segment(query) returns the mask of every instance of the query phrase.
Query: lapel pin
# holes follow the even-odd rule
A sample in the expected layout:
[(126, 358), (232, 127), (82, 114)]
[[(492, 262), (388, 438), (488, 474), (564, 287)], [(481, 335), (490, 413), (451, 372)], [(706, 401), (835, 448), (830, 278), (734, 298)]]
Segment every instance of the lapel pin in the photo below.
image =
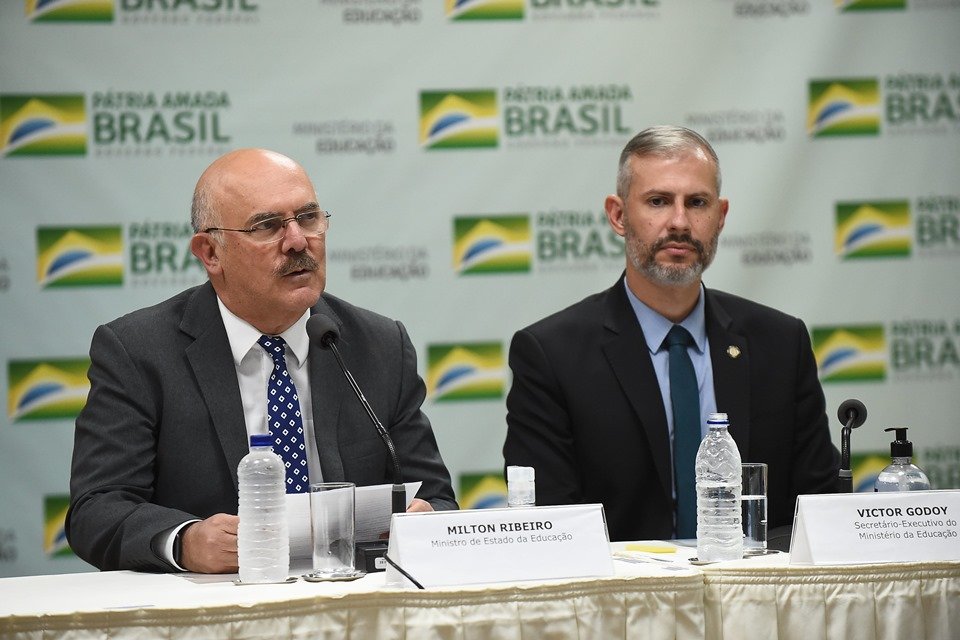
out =
[(734, 359), (738, 358), (741, 354), (741, 350), (736, 346), (732, 345), (727, 348), (726, 352), (730, 358)]

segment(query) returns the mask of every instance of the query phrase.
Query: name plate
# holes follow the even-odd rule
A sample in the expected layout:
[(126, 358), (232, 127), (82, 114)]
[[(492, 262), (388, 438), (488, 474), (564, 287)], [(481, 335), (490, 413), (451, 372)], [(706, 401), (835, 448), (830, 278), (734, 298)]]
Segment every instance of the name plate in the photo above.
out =
[(848, 564), (917, 561), (960, 560), (960, 490), (832, 494), (828, 495), (802, 495), (798, 498), (791, 542), (790, 564)]
[[(447, 586), (512, 581), (613, 576), (613, 564), (602, 504), (551, 506), (393, 514), (388, 556), (423, 586)], [(387, 567), (387, 584), (408, 586), (412, 584), (392, 567)]]

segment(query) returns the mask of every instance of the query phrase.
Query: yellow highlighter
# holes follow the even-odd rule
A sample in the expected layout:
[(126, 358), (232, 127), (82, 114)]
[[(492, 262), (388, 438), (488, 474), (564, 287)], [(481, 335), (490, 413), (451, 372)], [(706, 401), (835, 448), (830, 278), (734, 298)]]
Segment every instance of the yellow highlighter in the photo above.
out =
[(625, 547), (625, 551), (630, 551), (652, 553), (674, 553), (677, 549), (677, 547), (673, 545), (664, 543), (628, 543)]

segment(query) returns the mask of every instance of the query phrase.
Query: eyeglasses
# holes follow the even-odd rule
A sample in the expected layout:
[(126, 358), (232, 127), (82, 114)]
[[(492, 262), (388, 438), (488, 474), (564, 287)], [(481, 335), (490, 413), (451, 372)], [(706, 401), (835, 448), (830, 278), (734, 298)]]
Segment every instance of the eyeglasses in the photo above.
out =
[(287, 225), (292, 221), (296, 221), (299, 228), (305, 235), (322, 236), (329, 227), (330, 213), (319, 209), (311, 209), (299, 213), (289, 218), (283, 218), (279, 216), (273, 216), (263, 219), (244, 229), (210, 227), (203, 229), (203, 232), (226, 231), (232, 231), (248, 234), (251, 240), (258, 243), (272, 243), (281, 240), (284, 236)]

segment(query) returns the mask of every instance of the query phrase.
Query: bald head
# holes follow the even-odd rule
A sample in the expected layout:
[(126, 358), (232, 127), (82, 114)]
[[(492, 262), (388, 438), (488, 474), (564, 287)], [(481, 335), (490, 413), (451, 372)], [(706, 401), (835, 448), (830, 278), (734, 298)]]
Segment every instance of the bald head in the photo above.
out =
[(276, 170), (286, 171), (299, 174), (309, 182), (304, 170), (297, 162), (282, 154), (265, 149), (247, 148), (232, 151), (216, 159), (201, 175), (195, 188), (191, 210), (191, 223), (195, 233), (210, 227), (222, 226), (221, 208), (226, 201), (246, 200), (252, 185), (256, 185), (259, 179), (266, 173)]

